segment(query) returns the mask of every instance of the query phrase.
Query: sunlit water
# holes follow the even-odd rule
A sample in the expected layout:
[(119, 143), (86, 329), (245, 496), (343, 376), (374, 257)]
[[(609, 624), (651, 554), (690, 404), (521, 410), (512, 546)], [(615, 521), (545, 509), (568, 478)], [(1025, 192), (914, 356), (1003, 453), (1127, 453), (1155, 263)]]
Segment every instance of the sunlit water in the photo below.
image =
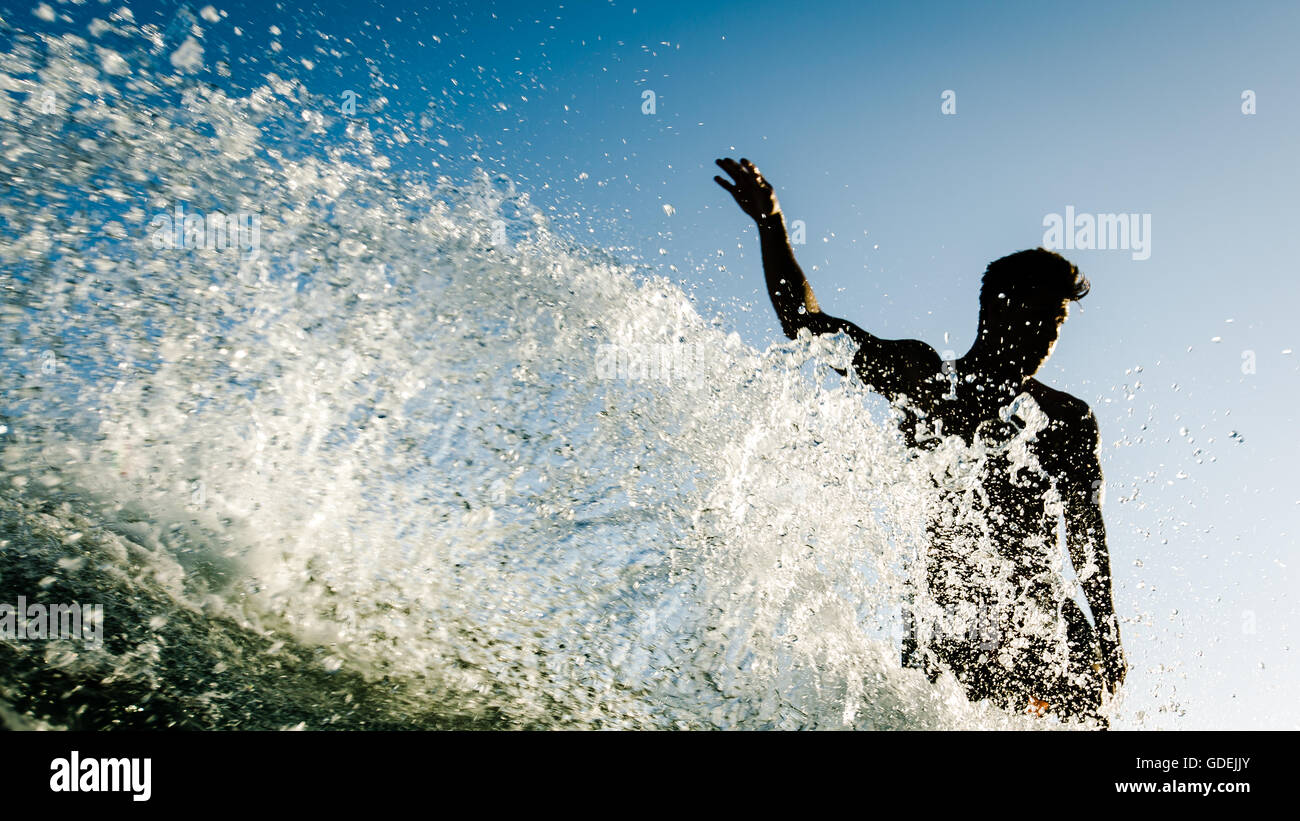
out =
[[(897, 617), (922, 537), (934, 467), (970, 465), (955, 443), (921, 460), (903, 450), (885, 408), (827, 367), (850, 355), (842, 338), (752, 349), (675, 287), (562, 238), (506, 177), (429, 183), (395, 172), (367, 126), (322, 114), (296, 79), (275, 77), (243, 97), (183, 78), (192, 55), (121, 18), (107, 31), (15, 44), (0, 59), (3, 195), (4, 454), (0, 486), (0, 599), (104, 604), (103, 646), (71, 640), (0, 641), (0, 721), (11, 727), (361, 728), (368, 727), (938, 728), (1053, 726), (965, 700), (958, 684), (899, 666)], [(211, 214), (246, 215), (226, 249), (210, 248)]]

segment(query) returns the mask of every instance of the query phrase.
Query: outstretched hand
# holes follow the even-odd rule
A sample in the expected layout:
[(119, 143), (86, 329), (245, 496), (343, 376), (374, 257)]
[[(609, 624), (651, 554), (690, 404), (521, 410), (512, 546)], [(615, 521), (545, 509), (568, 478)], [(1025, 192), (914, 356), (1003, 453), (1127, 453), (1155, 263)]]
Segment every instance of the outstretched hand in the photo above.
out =
[(763, 177), (757, 168), (747, 159), (742, 158), (739, 163), (729, 158), (723, 158), (715, 161), (735, 182), (729, 182), (721, 176), (715, 176), (714, 180), (731, 194), (743, 211), (757, 222), (761, 224), (780, 215), (780, 207), (772, 186)]

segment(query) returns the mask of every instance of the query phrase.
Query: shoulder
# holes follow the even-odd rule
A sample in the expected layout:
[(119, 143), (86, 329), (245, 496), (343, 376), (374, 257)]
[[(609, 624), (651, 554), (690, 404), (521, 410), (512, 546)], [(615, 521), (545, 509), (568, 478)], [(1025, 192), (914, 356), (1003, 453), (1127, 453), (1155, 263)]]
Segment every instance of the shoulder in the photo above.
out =
[(1087, 403), (1067, 393), (1046, 386), (1036, 380), (1030, 380), (1027, 389), (1049, 421), (1048, 433), (1042, 438), (1045, 449), (1043, 455), (1045, 466), (1055, 474), (1064, 488), (1092, 492), (1099, 487), (1102, 480), (1101, 461), (1101, 441), (1097, 420)]
[(886, 355), (906, 363), (914, 369), (927, 374), (942, 371), (942, 360), (934, 348), (924, 341), (913, 339), (890, 340), (876, 339), (875, 344), (876, 349)]
[(1053, 425), (1069, 439), (1091, 448), (1099, 444), (1099, 428), (1094, 414), (1086, 402), (1068, 393), (1047, 386), (1035, 379), (1030, 379), (1026, 386), (1026, 390)]
[(887, 395), (898, 392), (914, 392), (915, 383), (923, 382), (942, 372), (942, 361), (934, 348), (919, 339), (882, 339), (864, 330), (850, 321), (818, 312), (800, 318), (800, 327), (806, 328), (814, 335), (844, 333), (858, 345), (854, 363), (865, 383), (883, 390)]
[(1026, 384), (1026, 390), (1050, 419), (1067, 423), (1092, 420), (1095, 425), (1095, 419), (1090, 408), (1086, 402), (1068, 393), (1050, 387), (1035, 379), (1030, 379)]
[(913, 339), (887, 340), (871, 337), (861, 341), (855, 364), (863, 381), (890, 397), (905, 393), (917, 399), (937, 389), (942, 377), (942, 361), (934, 348), (922, 341)]

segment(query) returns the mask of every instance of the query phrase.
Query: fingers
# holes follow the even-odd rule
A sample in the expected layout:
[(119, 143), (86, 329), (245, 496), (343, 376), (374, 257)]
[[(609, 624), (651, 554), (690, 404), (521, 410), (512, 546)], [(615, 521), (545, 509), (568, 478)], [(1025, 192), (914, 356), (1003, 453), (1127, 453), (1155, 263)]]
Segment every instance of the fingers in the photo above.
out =
[(722, 158), (715, 160), (715, 163), (737, 182), (741, 182), (743, 178), (747, 175), (740, 165), (730, 158)]
[(742, 177), (749, 178), (761, 183), (763, 179), (762, 175), (753, 163), (746, 158), (742, 158), (739, 163), (729, 158), (720, 158), (714, 162), (738, 182)]
[(765, 179), (761, 173), (753, 163), (746, 158), (741, 158), (741, 164), (742, 168), (749, 173), (760, 187), (766, 190), (771, 190), (771, 185)]
[(771, 185), (762, 175), (754, 164), (746, 158), (741, 158), (739, 163), (730, 158), (719, 158), (714, 162), (735, 180), (735, 184), (729, 184), (721, 177), (714, 177), (717, 182), (735, 196), (739, 190), (748, 190), (752, 195), (754, 189), (767, 195), (773, 190)]

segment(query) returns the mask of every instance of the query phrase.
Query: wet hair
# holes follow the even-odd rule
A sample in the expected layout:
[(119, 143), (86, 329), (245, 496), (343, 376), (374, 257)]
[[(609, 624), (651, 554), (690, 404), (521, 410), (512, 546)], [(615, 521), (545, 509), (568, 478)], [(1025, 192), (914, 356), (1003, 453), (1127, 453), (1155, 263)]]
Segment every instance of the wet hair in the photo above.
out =
[(1079, 301), (1090, 291), (1090, 283), (1073, 264), (1058, 254), (1041, 248), (1019, 251), (989, 264), (983, 277), (980, 298), (982, 310), (994, 304), (994, 300), (1004, 295), (1010, 298), (1013, 304), (1032, 307), (1042, 307), (1047, 310), (1058, 309), (1067, 301)]

